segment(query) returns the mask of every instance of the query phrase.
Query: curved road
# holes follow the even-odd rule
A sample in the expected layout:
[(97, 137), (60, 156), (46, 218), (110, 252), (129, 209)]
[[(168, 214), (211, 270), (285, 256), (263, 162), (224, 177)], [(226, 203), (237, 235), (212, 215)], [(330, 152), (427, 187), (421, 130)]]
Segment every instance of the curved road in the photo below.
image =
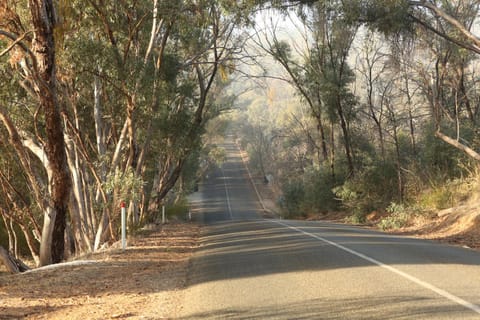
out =
[(180, 315), (181, 319), (408, 319), (480, 319), (480, 252), (438, 244), (433, 242), (395, 236), (351, 226), (329, 223), (262, 219), (259, 214), (260, 206), (236, 146), (228, 140), (225, 146), (228, 156), (223, 166), (210, 175), (192, 201), (198, 219), (205, 224), (200, 248), (192, 260), (184, 302)]

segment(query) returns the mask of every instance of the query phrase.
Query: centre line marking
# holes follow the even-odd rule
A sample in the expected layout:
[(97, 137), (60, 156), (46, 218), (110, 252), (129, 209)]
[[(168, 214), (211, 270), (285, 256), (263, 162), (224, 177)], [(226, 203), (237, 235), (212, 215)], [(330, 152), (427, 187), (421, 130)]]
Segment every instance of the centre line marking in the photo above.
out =
[(474, 304), (452, 294), (431, 284), (417, 278), (400, 270), (368, 256), (351, 249), (322, 237), (305, 231), (301, 229), (287, 224), (279, 221), (271, 221), (286, 227), (290, 229), (311, 237), (336, 247), (351, 254), (377, 265), (413, 282), (420, 286), (430, 290), (447, 299), (473, 311), (480, 314), (480, 306)]
[(230, 200), (227, 183), (226, 184), (226, 179), (223, 167), (221, 169), (223, 177), (225, 191), (227, 203), (227, 205), (229, 213), (230, 219), (233, 220), (233, 216), (231, 207)]

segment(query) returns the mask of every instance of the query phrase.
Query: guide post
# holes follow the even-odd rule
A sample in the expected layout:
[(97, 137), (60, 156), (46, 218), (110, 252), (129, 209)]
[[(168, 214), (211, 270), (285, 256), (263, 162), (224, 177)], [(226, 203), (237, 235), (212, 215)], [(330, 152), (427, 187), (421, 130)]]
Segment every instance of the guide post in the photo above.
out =
[(122, 201), (121, 204), (121, 234), (122, 250), (125, 250), (126, 248), (126, 207), (125, 202)]

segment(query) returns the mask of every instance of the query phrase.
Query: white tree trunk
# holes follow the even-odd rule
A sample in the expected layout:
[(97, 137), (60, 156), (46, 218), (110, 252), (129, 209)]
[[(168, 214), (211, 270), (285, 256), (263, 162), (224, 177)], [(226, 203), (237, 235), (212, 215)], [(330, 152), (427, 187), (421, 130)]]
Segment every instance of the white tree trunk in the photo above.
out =
[(40, 266), (48, 265), (52, 263), (52, 257), (51, 250), (52, 240), (52, 236), (56, 215), (56, 211), (51, 207), (47, 207), (44, 213), (44, 219), (40, 244)]

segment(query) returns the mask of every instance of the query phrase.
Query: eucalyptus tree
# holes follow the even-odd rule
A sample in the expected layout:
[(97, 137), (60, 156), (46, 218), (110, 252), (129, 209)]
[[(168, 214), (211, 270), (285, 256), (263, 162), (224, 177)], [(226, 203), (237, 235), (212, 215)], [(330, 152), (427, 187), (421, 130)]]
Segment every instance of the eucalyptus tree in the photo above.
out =
[[(178, 3), (138, 1), (103, 4), (95, 0), (78, 3), (73, 8), (74, 14), (82, 17), (67, 35), (68, 48), (65, 52), (65, 66), (68, 73), (82, 75), (77, 78), (68, 78), (67, 95), (71, 109), (69, 127), (72, 144), (70, 150), (72, 169), (76, 181), (74, 192), (80, 230), (87, 230), (87, 239), (96, 239), (87, 246), (96, 250), (102, 242), (114, 240), (117, 236), (116, 213), (121, 201), (129, 202), (129, 221), (135, 222), (144, 205), (140, 200), (144, 181), (142, 177), (152, 138), (153, 121), (157, 119), (162, 97), (162, 79), (161, 71), (164, 64), (164, 54), (172, 25), (178, 11)], [(99, 218), (95, 212), (99, 207), (102, 211)], [(137, 208), (133, 200), (141, 204)], [(94, 63), (84, 58), (89, 56)]]
[[(430, 100), (433, 113), (432, 118), (436, 126), (435, 135), (442, 140), (460, 150), (473, 159), (480, 160), (479, 154), (470, 143), (464, 143), (458, 138), (453, 137), (442, 129), (441, 123), (449, 109), (458, 109), (475, 128), (478, 115), (474, 101), (477, 90), (472, 87), (468, 89), (468, 83), (476, 84), (475, 81), (466, 81), (468, 73), (480, 53), (480, 39), (473, 28), (477, 20), (480, 4), (474, 0), (448, 1), (407, 1), (403, 0), (389, 1), (371, 1), (353, 0), (344, 2), (344, 11), (350, 21), (362, 22), (373, 29), (390, 36), (412, 38), (417, 45), (424, 45), (432, 49), (432, 54), (438, 58), (428, 72), (433, 74), (430, 80), (425, 82), (425, 97)], [(451, 92), (449, 101), (443, 101), (445, 90), (449, 85)]]
[(385, 136), (385, 132), (384, 125), (386, 112), (383, 108), (384, 104), (380, 103), (378, 88), (378, 84), (382, 81), (382, 75), (387, 67), (387, 54), (384, 46), (381, 41), (376, 37), (374, 33), (368, 31), (362, 40), (356, 60), (356, 71), (359, 75), (359, 84), (366, 94), (364, 101), (366, 112), (367, 116), (373, 121), (376, 128), (378, 143), (380, 147), (381, 155), (384, 162), (386, 157)]
[(334, 2), (316, 3), (313, 19), (315, 24), (314, 31), (318, 34), (317, 38), (317, 53), (319, 60), (315, 66), (321, 76), (319, 83), (320, 95), (329, 115), (332, 120), (339, 120), (341, 128), (348, 167), (348, 175), (352, 176), (355, 172), (350, 128), (350, 124), (356, 113), (355, 109), (357, 102), (355, 97), (350, 90), (349, 85), (354, 79), (354, 74), (348, 64), (348, 58), (352, 44), (357, 32), (358, 24), (347, 25), (340, 10), (340, 3)]
[[(21, 127), (10, 116), (9, 109), (15, 106), (16, 102), (10, 102), (10, 106), (0, 106), (0, 119), (8, 132), (9, 140), (14, 149), (32, 187), (35, 200), (43, 212), (43, 225), (40, 243), (40, 265), (62, 261), (64, 253), (64, 235), (66, 223), (68, 202), (71, 188), (71, 181), (68, 169), (63, 134), (60, 103), (58, 97), (57, 71), (54, 33), (58, 18), (56, 14), (53, 1), (47, 0), (29, 0), (28, 5), (28, 10), (20, 10), (22, 5), (27, 8), (27, 3), (3, 2), (0, 7), (0, 15), (2, 22), (0, 33), (3, 38), (4, 49), (0, 56), (10, 55), (10, 61), (11, 67), (17, 70), (15, 78), (29, 96), (27, 101), (28, 107), (34, 115), (35, 134), (29, 135), (23, 132)], [(32, 165), (30, 152), (34, 153), (43, 164), (47, 179), (43, 179), (36, 168)], [(34, 143), (34, 139), (42, 140), (42, 147), (38, 149), (38, 144)], [(39, 118), (41, 118), (41, 128), (37, 127)]]
[[(476, 148), (480, 147), (473, 139), (472, 132), (478, 131), (478, 101), (478, 84), (476, 80), (475, 65), (478, 61), (478, 54), (473, 43), (467, 44), (465, 32), (469, 32), (470, 36), (475, 37), (470, 31), (478, 15), (479, 6), (468, 1), (461, 1), (455, 4), (445, 4), (434, 12), (449, 22), (440, 22), (439, 27), (444, 33), (452, 36), (442, 36), (442, 32), (431, 38), (428, 33), (421, 37), (423, 46), (431, 58), (432, 65), (424, 70), (424, 80), (423, 87), (425, 96), (431, 108), (433, 122), (435, 126), (435, 135), (442, 140), (460, 150), (476, 161), (480, 161), (480, 155)], [(463, 36), (457, 36), (458, 32), (464, 32)], [(456, 21), (454, 27), (452, 18)]]
[[(105, 2), (100, 0), (51, 2), (31, 0), (27, 9), (27, 1), (7, 1), (0, 4), (0, 33), (2, 78), (10, 77), (13, 81), (5, 84), (3, 92), (10, 92), (6, 105), (1, 107), (2, 134), (9, 137), (9, 150), (14, 152), (25, 178), (20, 186), (11, 183), (11, 172), (2, 172), (3, 196), (14, 201), (15, 209), (2, 201), (2, 216), (27, 208), (43, 212), (44, 229), (38, 236), (40, 247), (40, 264), (60, 261), (63, 256), (65, 222), (69, 224), (67, 239), (73, 239), (72, 246), (79, 251), (97, 250), (104, 242), (114, 242), (118, 234), (118, 207), (121, 200), (129, 202), (129, 221), (134, 224), (141, 218), (148, 218), (147, 206), (154, 210), (176, 183), (188, 158), (201, 148), (201, 138), (205, 124), (231, 104), (231, 99), (220, 99), (241, 47), (242, 32), (235, 28), (244, 23), (245, 10), (232, 1), (131, 1)], [(53, 254), (50, 260), (49, 244), (53, 236)], [(21, 189), (27, 190), (24, 199), (18, 196)], [(38, 223), (42, 219), (36, 216), (31, 222)]]
[[(323, 157), (326, 161), (328, 154), (327, 141), (330, 141), (330, 161), (333, 177), (335, 173), (334, 165), (335, 161), (334, 129), (337, 124), (341, 131), (348, 169), (348, 175), (352, 176), (355, 170), (350, 128), (350, 124), (355, 114), (356, 100), (349, 87), (355, 77), (348, 63), (348, 56), (359, 24), (352, 24), (345, 21), (340, 1), (315, 1), (307, 7), (302, 15), (302, 21), (306, 27), (304, 36), (306, 43), (305, 53), (301, 54), (302, 62), (297, 60), (289, 44), (279, 39), (275, 30), (265, 40), (260, 39), (256, 42), (278, 62), (283, 66), (289, 77), (288, 81), (296, 88), (301, 96), (311, 109), (312, 116), (316, 119), (320, 133), (320, 144)], [(331, 122), (330, 139), (327, 138), (326, 132), (325, 117)]]
[(233, 71), (244, 41), (241, 29), (244, 19), (232, 8), (233, 4), (229, 2), (204, 1), (187, 7), (185, 13), (178, 22), (172, 32), (176, 35), (172, 41), (171, 48), (178, 58), (177, 71), (172, 99), (167, 106), (169, 112), (167, 124), (170, 128), (162, 138), (162, 144), (167, 152), (162, 152), (159, 156), (152, 189), (153, 196), (149, 205), (149, 210), (155, 210), (179, 178), (182, 169), (190, 154), (200, 146), (202, 133), (207, 122), (231, 107), (232, 100), (224, 96), (223, 90), (228, 83), (228, 77)]
[[(229, 9), (215, 1), (194, 2), (190, 1), (139, 1), (104, 4), (92, 0), (78, 5), (78, 14), (83, 15), (87, 22), (80, 20), (81, 42), (78, 36), (72, 38), (67, 61), (73, 73), (83, 74), (81, 90), (87, 94), (75, 100), (77, 89), (72, 91), (72, 100), (87, 111), (80, 120), (79, 128), (72, 122), (72, 136), (89, 172), (86, 185), (79, 189), (88, 190), (88, 183), (97, 185), (94, 194), (86, 197), (94, 200), (103, 211), (100, 218), (91, 213), (96, 223), (95, 249), (104, 241), (115, 239), (117, 230), (114, 212), (121, 200), (130, 201), (129, 222), (135, 224), (140, 219), (151, 219), (169, 191), (174, 187), (180, 176), (185, 163), (200, 146), (204, 126), (207, 121), (221, 112), (225, 104), (214, 99), (221, 94), (224, 81), (233, 67), (234, 54), (238, 53), (239, 47), (236, 41), (241, 33), (233, 29), (243, 21), (234, 9)], [(86, 109), (81, 105), (93, 105), (93, 114)], [(83, 58), (88, 55), (94, 59), (94, 64)], [(89, 211), (95, 210), (95, 205), (90, 205)], [(95, 149), (90, 141), (97, 141)], [(95, 122), (95, 128), (86, 124)], [(101, 30), (93, 36), (93, 30)], [(86, 93), (93, 88), (93, 94)], [(83, 122), (89, 130), (83, 129)]]

